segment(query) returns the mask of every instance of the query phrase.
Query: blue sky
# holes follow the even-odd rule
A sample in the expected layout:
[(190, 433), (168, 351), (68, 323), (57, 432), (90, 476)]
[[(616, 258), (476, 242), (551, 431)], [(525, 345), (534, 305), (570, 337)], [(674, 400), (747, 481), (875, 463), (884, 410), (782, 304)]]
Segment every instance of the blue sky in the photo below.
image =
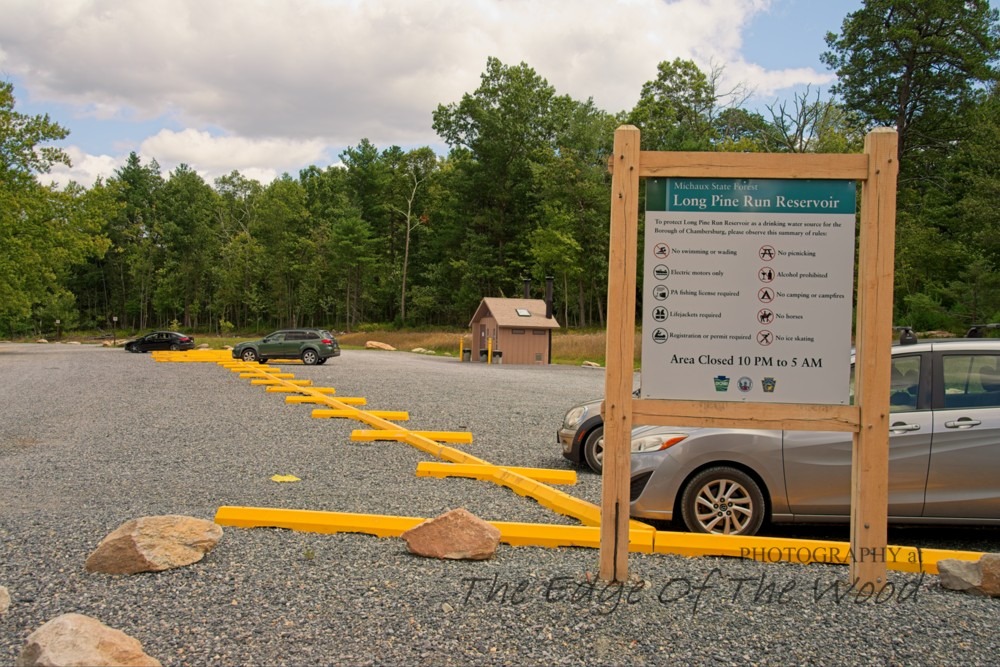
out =
[(14, 83), (18, 112), (48, 115), (72, 132), (62, 144), (72, 156), (74, 167), (55, 169), (50, 179), (88, 184), (120, 167), (131, 150), (157, 161), (165, 173), (184, 162), (210, 180), (235, 170), (264, 182), (309, 165), (334, 165), (342, 151), (368, 137), (378, 148), (430, 146), (445, 150), (430, 126), (432, 110), (475, 90), (490, 55), (509, 65), (525, 61), (561, 93), (587, 99), (610, 112), (632, 108), (644, 82), (654, 78), (659, 61), (690, 57), (704, 68), (724, 66), (724, 85), (748, 84), (756, 93), (746, 104), (759, 109), (809, 86), (825, 92), (834, 79), (819, 60), (827, 31), (838, 31), (845, 16), (861, 6), (861, 0), (461, 0), (64, 0), (0, 0), (0, 78)]

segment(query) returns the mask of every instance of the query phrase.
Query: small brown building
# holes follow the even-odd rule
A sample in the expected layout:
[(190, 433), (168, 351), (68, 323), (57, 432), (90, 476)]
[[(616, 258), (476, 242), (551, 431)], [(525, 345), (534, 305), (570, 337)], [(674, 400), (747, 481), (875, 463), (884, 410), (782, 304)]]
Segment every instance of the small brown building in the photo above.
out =
[(493, 363), (527, 365), (550, 364), (552, 330), (559, 328), (559, 324), (551, 314), (551, 307), (542, 299), (494, 298), (487, 297), (482, 300), (470, 323), (472, 331), (471, 362), (485, 362), (490, 341), (492, 341)]

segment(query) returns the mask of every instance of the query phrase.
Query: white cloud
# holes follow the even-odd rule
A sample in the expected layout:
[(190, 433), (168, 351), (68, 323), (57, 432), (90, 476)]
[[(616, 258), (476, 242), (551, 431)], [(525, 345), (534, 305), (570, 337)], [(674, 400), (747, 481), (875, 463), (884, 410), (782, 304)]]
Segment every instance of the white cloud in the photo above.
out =
[(53, 167), (49, 173), (38, 175), (38, 181), (46, 185), (54, 183), (64, 186), (73, 181), (81, 185), (88, 187), (92, 186), (98, 178), (105, 180), (113, 176), (115, 171), (123, 164), (123, 158), (106, 155), (91, 155), (87, 154), (74, 145), (64, 148), (72, 163), (71, 167), (60, 164)]
[(242, 137), (213, 136), (207, 132), (188, 129), (180, 132), (163, 130), (142, 142), (139, 151), (141, 155), (153, 156), (165, 171), (171, 170), (179, 164), (184, 163), (210, 180), (236, 169), (249, 179), (251, 172), (270, 175), (257, 180), (268, 182), (285, 171), (295, 173), (300, 165), (325, 163), (329, 161), (325, 144), (317, 139), (303, 141), (283, 138), (266, 138), (254, 139)]
[(197, 169), (270, 168), (280, 171), (323, 151), (322, 146), (343, 147), (368, 138), (379, 147), (440, 144), (431, 126), (433, 109), (476, 89), (489, 55), (510, 65), (525, 62), (563, 94), (586, 99), (611, 112), (632, 108), (644, 82), (655, 77), (657, 63), (680, 57), (724, 65), (726, 82), (742, 81), (766, 95), (788, 85), (826, 82), (830, 76), (807, 69), (767, 70), (743, 60), (741, 31), (752, 17), (768, 9), (771, 0), (576, 0), (572, 2), (539, 2), (529, 0), (0, 0), (0, 70), (23, 79), (34, 102), (71, 104), (79, 116), (136, 123), (156, 119), (183, 132), (160, 132), (140, 143), (163, 165), (184, 161)]

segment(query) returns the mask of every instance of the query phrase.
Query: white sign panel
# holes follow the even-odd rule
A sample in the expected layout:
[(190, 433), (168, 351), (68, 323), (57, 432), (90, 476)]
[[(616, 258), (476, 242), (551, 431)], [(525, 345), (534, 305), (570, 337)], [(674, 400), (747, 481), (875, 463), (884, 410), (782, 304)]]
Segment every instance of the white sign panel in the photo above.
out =
[(855, 181), (673, 178), (647, 180), (642, 309), (642, 369), (641, 392), (643, 398), (830, 404), (848, 404), (853, 302), (856, 189)]

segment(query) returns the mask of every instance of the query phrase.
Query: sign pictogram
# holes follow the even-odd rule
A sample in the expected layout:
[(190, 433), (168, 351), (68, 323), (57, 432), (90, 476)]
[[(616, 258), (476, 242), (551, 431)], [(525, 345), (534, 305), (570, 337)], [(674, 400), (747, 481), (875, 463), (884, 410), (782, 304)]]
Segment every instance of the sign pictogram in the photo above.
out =
[(769, 267), (766, 266), (761, 268), (758, 272), (759, 281), (768, 283), (773, 281), (775, 277), (774, 271)]
[(756, 339), (758, 343), (763, 346), (769, 346), (773, 341), (774, 337), (771, 331), (766, 330), (762, 330), (757, 333)]
[(669, 295), (669, 289), (662, 285), (658, 285), (653, 287), (653, 294), (654, 298), (661, 301), (667, 299)]
[(658, 322), (662, 322), (668, 319), (668, 312), (666, 308), (661, 306), (653, 308), (652, 315), (653, 319)]
[(775, 249), (769, 245), (765, 245), (760, 248), (758, 254), (761, 260), (765, 261), (769, 261), (775, 258)]
[(763, 303), (770, 303), (774, 300), (775, 296), (774, 292), (771, 288), (767, 287), (762, 287), (758, 292), (758, 299)]
[(670, 269), (666, 266), (661, 264), (654, 267), (653, 272), (654, 277), (659, 280), (664, 280), (670, 276)]
[(663, 259), (670, 255), (670, 246), (664, 243), (659, 243), (654, 246), (653, 252), (655, 256), (660, 259)]

